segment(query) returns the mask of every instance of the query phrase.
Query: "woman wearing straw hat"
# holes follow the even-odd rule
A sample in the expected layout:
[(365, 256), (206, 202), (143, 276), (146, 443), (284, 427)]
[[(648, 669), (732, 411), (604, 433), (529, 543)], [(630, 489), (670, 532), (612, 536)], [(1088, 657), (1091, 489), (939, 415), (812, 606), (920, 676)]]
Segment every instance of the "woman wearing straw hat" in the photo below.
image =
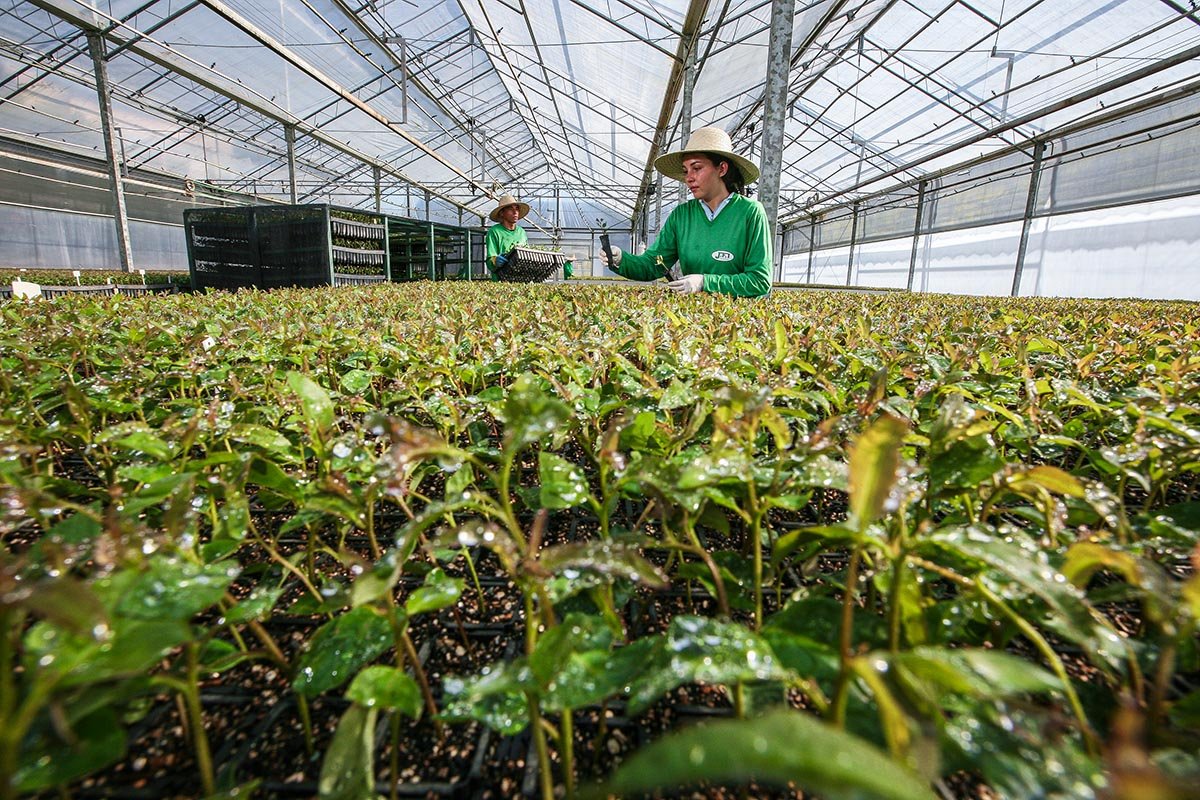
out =
[[(733, 152), (729, 135), (717, 127), (703, 127), (695, 130), (682, 150), (662, 155), (653, 163), (661, 174), (686, 183), (694, 198), (676, 207), (669, 215), (654, 243), (643, 254), (624, 253), (613, 247), (614, 270), (625, 277), (648, 282), (667, 275), (677, 261), (683, 276), (668, 283), (668, 287), (681, 294), (703, 291), (747, 297), (766, 295), (770, 290), (770, 266), (772, 262), (772, 239), (763, 205), (744, 196), (745, 186), (756, 180), (761, 172), (752, 161)], [(602, 252), (601, 259), (607, 265), (607, 256)]]
[(496, 207), (488, 216), (495, 224), (489, 227), (486, 234), (485, 260), (493, 278), (497, 278), (497, 271), (505, 265), (508, 254), (514, 246), (527, 244), (526, 231), (516, 223), (530, 212), (529, 204), (517, 201), (513, 196), (506, 194), (500, 198)]

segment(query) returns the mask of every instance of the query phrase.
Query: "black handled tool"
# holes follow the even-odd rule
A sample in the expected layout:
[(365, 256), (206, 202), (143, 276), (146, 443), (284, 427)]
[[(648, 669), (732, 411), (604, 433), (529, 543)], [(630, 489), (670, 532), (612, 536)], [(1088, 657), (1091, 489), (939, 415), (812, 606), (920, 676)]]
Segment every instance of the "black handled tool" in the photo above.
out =
[(605, 232), (600, 233), (600, 243), (607, 260), (609, 269), (616, 271), (616, 266), (614, 262), (614, 255), (612, 251), (608, 234)]

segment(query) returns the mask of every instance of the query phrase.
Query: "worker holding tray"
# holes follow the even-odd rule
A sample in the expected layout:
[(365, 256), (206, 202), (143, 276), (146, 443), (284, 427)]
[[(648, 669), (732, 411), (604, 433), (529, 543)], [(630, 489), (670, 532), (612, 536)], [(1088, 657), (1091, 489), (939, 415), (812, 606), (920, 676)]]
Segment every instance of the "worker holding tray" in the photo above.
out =
[(518, 221), (528, 215), (530, 208), (528, 204), (520, 202), (510, 195), (506, 194), (499, 199), (497, 206), (488, 216), (494, 224), (488, 228), (486, 235), (485, 260), (493, 279), (497, 279), (497, 271), (505, 265), (509, 253), (514, 246), (527, 244), (527, 237), (524, 228), (518, 225)]
[(715, 127), (703, 127), (694, 131), (682, 150), (664, 154), (654, 161), (655, 168), (665, 176), (686, 183), (694, 198), (676, 207), (669, 215), (654, 243), (642, 254), (623, 253), (618, 247), (611, 247), (611, 256), (602, 248), (601, 261), (626, 278), (647, 281), (667, 276), (669, 289), (685, 294), (703, 291), (746, 297), (764, 296), (771, 290), (770, 273), (772, 262), (772, 237), (763, 205), (745, 196), (745, 187), (759, 178), (760, 170), (752, 161), (733, 152), (731, 139), (725, 131)]

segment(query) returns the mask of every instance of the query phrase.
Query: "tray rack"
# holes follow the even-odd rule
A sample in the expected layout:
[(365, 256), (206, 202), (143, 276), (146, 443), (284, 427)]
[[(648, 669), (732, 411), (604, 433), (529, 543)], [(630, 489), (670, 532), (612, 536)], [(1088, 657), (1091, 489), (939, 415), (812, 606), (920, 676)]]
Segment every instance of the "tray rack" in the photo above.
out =
[(496, 272), (497, 276), (501, 281), (520, 282), (543, 282), (557, 269), (563, 266), (566, 258), (562, 252), (539, 250), (515, 245), (509, 253), (508, 262)]

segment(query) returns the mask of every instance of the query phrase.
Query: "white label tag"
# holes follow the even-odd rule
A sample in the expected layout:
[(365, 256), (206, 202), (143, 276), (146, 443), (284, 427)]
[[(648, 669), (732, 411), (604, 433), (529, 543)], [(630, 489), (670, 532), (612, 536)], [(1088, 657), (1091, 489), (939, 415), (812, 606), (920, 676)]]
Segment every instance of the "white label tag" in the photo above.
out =
[(202, 340), (201, 345), (206, 352), (210, 350), (215, 346), (216, 342), (211, 336), (209, 336)]

